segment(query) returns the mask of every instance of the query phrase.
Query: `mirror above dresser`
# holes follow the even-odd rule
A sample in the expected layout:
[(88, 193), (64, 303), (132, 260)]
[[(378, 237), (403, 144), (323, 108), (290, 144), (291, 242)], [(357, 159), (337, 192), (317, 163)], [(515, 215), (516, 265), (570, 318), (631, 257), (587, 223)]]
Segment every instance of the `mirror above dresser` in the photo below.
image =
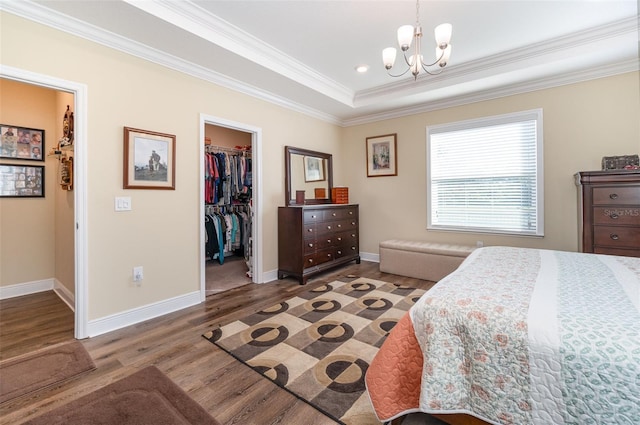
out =
[[(327, 153), (292, 147), (290, 146), (285, 146), (285, 206), (300, 205), (327, 204), (331, 203), (331, 190), (333, 187), (333, 172), (332, 155)], [(304, 191), (304, 199), (300, 196), (296, 197), (296, 193)]]

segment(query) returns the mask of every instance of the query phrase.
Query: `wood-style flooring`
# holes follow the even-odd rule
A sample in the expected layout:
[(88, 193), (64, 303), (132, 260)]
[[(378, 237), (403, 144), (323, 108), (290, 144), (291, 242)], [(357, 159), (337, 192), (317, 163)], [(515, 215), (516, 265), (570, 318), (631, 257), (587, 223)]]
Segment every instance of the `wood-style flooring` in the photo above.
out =
[[(363, 261), (327, 272), (309, 280), (305, 287), (289, 278), (261, 285), (251, 284), (207, 297), (206, 302), (168, 315), (82, 341), (97, 366), (96, 370), (65, 383), (5, 403), (0, 406), (0, 424), (19, 424), (117, 380), (149, 365), (155, 365), (175, 382), (223, 424), (263, 425), (272, 424), (293, 424), (334, 425), (334, 421), (252, 370), (203, 338), (203, 333), (317, 286), (351, 275), (411, 285), (426, 289), (432, 286), (432, 282), (381, 273), (377, 263)], [(73, 314), (52, 291), (0, 301), (0, 357), (4, 359), (73, 338)]]

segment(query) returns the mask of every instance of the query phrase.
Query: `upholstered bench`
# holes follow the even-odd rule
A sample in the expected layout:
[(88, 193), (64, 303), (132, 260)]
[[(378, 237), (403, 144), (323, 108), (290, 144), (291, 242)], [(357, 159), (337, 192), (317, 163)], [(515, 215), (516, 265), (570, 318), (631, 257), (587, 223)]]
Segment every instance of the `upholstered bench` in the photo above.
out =
[(405, 276), (432, 281), (438, 281), (456, 269), (462, 262), (476, 247), (402, 240), (388, 240), (379, 243), (380, 261), (380, 271)]

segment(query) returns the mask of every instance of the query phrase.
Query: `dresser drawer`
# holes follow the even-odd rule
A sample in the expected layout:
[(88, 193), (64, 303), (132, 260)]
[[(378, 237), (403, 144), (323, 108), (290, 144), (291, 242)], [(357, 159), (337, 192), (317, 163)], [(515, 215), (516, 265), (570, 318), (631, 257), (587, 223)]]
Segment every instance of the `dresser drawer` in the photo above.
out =
[(321, 222), (317, 224), (317, 232), (320, 236), (328, 233), (342, 232), (346, 230), (355, 229), (358, 227), (358, 222), (356, 218), (352, 219), (346, 219), (334, 221), (327, 221)]
[(306, 224), (310, 224), (315, 223), (323, 218), (323, 211), (319, 210), (304, 210), (303, 213), (303, 222)]
[(593, 218), (594, 224), (614, 225), (640, 225), (640, 206), (632, 206), (624, 207), (593, 207)]
[(358, 214), (357, 213), (357, 207), (348, 207), (346, 208), (330, 208), (323, 212), (323, 221), (327, 221), (340, 220), (350, 218), (357, 218)]
[(592, 192), (593, 198), (593, 205), (636, 205), (640, 204), (640, 186), (633, 186), (623, 187), (617, 186), (619, 187), (594, 187)]
[(635, 248), (640, 248), (640, 227), (606, 226), (594, 226), (594, 245), (601, 246)]

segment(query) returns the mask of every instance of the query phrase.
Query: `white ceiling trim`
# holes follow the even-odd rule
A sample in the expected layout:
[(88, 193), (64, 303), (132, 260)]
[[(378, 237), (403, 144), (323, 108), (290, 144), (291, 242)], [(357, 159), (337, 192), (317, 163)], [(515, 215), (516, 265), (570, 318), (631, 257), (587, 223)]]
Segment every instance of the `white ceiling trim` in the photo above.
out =
[(185, 0), (178, 2), (167, 0), (143, 1), (123, 0), (129, 4), (186, 31), (196, 35), (231, 52), (239, 55), (350, 107), (353, 107), (354, 91), (328, 78), (261, 40), (211, 13), (190, 1)]
[(371, 89), (356, 92), (354, 103), (355, 108), (362, 106), (379, 102), (381, 99), (391, 96), (396, 96), (400, 93), (425, 91), (435, 87), (439, 87), (468, 76), (504, 67), (508, 65), (524, 64), (528, 61), (532, 63), (545, 63), (545, 57), (550, 57), (559, 53), (567, 54), (569, 52), (577, 51), (601, 41), (610, 40), (638, 33), (638, 23), (636, 18), (631, 17), (555, 39), (533, 44), (509, 51), (455, 66), (447, 67), (445, 71), (435, 76), (427, 75), (419, 77), (417, 81), (406, 79)]
[(557, 75), (551, 77), (504, 86), (435, 101), (430, 101), (420, 105), (405, 108), (401, 108), (386, 112), (372, 114), (342, 121), (342, 126), (346, 127), (364, 124), (428, 112), (489, 100), (562, 86), (621, 74), (640, 70), (640, 59), (631, 59), (626, 61), (609, 65)]
[(0, 2), (0, 9), (21, 17), (56, 29), (151, 62), (215, 84), (265, 101), (336, 125), (341, 125), (341, 120), (333, 115), (303, 105), (248, 84), (150, 47), (76, 19), (27, 0), (21, 1), (6, 1)]

